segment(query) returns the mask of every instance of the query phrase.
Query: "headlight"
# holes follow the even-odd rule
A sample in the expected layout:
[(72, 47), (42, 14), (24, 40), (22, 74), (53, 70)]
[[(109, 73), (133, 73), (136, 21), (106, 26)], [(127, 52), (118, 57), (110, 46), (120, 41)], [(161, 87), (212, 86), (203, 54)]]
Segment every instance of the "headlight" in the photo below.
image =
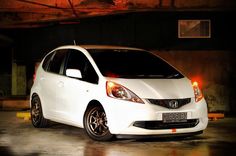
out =
[(140, 98), (135, 94), (131, 91), (125, 87), (119, 84), (109, 81), (107, 81), (106, 84), (106, 91), (108, 96), (113, 98), (125, 100), (133, 102), (140, 103), (144, 104), (143, 100)]
[(194, 81), (192, 84), (194, 92), (195, 97), (195, 101), (197, 102), (201, 100), (203, 97), (203, 95), (198, 85), (198, 82)]

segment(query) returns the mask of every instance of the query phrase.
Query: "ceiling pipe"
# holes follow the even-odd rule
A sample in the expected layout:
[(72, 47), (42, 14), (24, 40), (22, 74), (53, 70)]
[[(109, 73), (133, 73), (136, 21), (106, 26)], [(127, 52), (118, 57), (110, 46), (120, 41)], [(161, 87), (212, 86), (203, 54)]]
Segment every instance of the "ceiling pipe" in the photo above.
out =
[(71, 0), (68, 0), (69, 3), (71, 7), (73, 14), (77, 17), (79, 17), (78, 14), (77, 14), (75, 9), (74, 8), (73, 4)]

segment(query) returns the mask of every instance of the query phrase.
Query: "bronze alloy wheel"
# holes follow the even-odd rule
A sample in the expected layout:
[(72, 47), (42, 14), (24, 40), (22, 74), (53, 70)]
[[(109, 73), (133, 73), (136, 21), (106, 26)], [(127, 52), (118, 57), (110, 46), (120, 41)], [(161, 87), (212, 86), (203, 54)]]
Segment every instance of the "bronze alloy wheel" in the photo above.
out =
[(48, 120), (44, 118), (42, 110), (42, 107), (41, 102), (38, 96), (36, 95), (32, 97), (31, 106), (31, 120), (34, 127), (40, 128), (47, 127), (48, 123)]
[(111, 139), (113, 135), (111, 134), (107, 125), (107, 118), (104, 109), (100, 106), (95, 106), (87, 109), (85, 116), (84, 120), (85, 119), (84, 123), (85, 127), (87, 133), (92, 139), (102, 141), (106, 141)]
[(41, 117), (41, 109), (40, 106), (41, 108), (40, 103), (38, 99), (39, 98), (34, 98), (31, 109), (31, 117), (33, 125), (38, 125), (40, 121)]

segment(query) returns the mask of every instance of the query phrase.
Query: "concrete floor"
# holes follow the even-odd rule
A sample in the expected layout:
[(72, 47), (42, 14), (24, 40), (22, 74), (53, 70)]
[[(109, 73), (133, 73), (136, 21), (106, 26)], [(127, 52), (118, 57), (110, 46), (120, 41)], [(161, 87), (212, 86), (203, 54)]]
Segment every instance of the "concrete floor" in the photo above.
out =
[(152, 156), (156, 155), (179, 156), (206, 156), (235, 155), (232, 153), (236, 153), (236, 118), (227, 118), (209, 122), (209, 125), (205, 132), (201, 135), (183, 139), (171, 138), (160, 138), (140, 140), (118, 140), (110, 142), (97, 142), (90, 139), (88, 137), (82, 129), (65, 125), (54, 123), (48, 128), (42, 129), (37, 129), (32, 126), (30, 120), (26, 121), (22, 119), (16, 118), (16, 112), (8, 111), (0, 111), (0, 155), (14, 155), (19, 156), (23, 155), (27, 156), (48, 155), (60, 155), (105, 156)]

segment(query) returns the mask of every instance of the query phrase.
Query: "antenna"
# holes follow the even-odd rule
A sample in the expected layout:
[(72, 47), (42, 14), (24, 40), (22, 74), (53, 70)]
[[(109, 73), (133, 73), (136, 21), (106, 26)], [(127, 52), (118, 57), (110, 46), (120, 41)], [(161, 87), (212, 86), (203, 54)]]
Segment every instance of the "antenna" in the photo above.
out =
[(74, 45), (76, 45), (76, 41), (74, 39), (73, 41)]

